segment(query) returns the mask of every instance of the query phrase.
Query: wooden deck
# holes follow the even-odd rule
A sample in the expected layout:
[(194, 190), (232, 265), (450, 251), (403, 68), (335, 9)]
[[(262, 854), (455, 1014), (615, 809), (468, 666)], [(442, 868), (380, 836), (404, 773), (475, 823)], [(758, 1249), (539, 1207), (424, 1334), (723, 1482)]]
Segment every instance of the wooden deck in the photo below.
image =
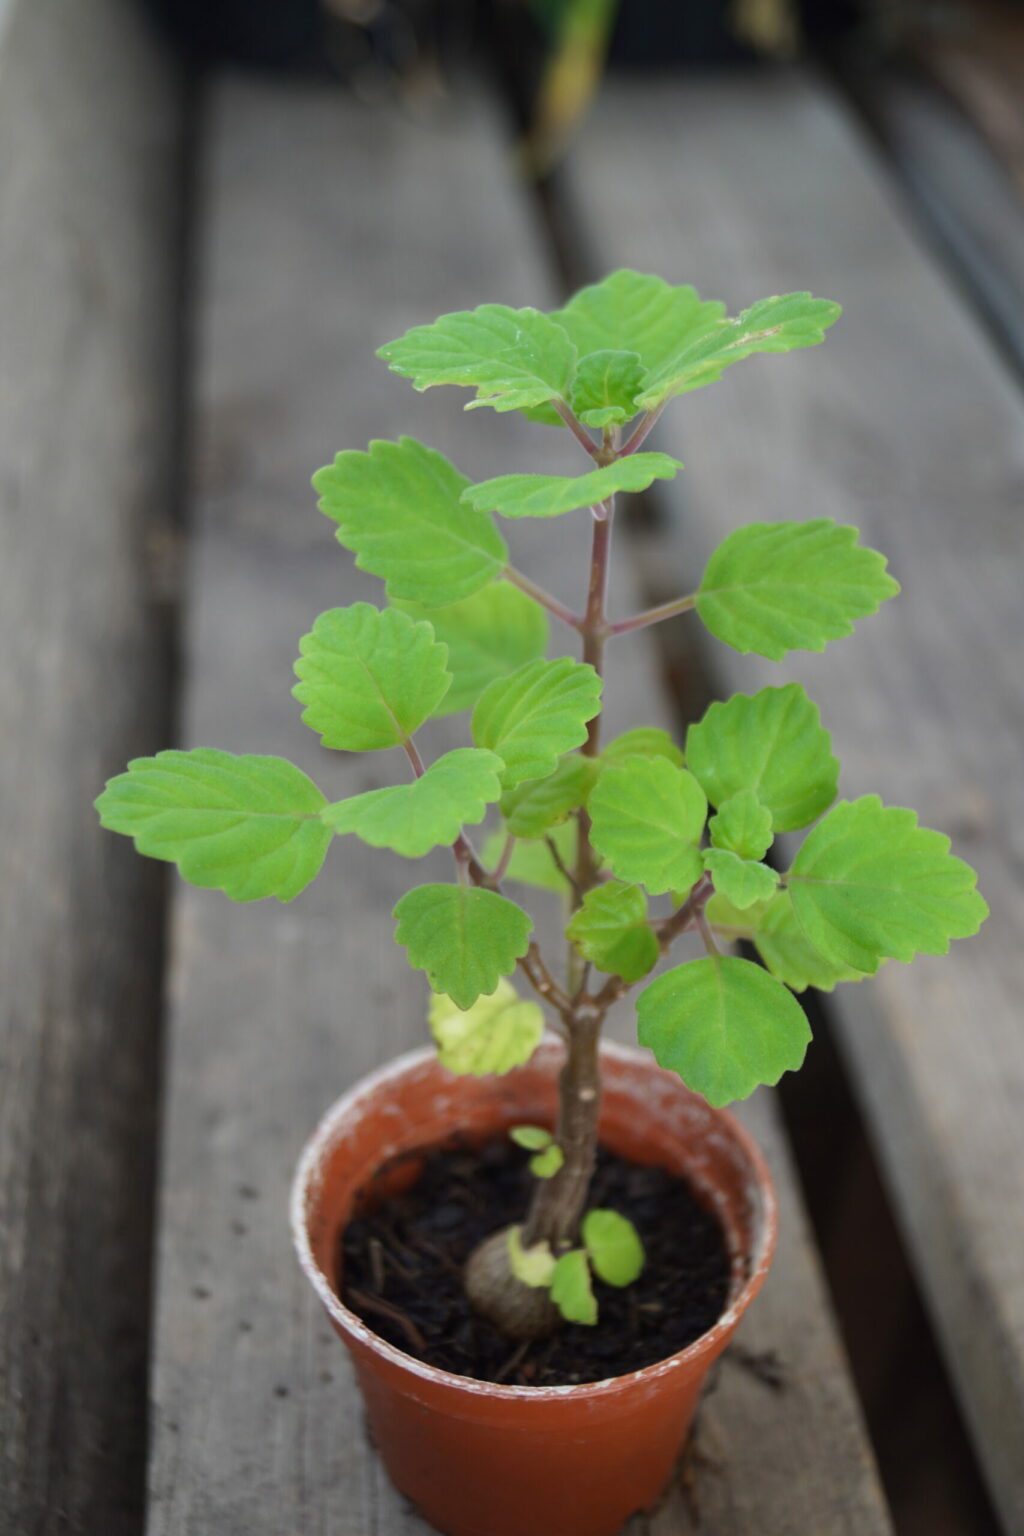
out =
[[(516, 180), (499, 105), (470, 84), (428, 115), (358, 104), (333, 87), (220, 77), (204, 99), (192, 226), (187, 533), (179, 566), (173, 513), (175, 234), (184, 189), (177, 146), (190, 127), (173, 72), (119, 0), (17, 0), (0, 19), (0, 495), (5, 672), (0, 721), (12, 746), (0, 782), (9, 876), (0, 933), (4, 988), (0, 1027), (0, 1532), (121, 1536), (426, 1536), (427, 1528), (390, 1487), (369, 1445), (347, 1362), (293, 1261), (284, 1214), (299, 1147), (322, 1110), (356, 1078), (424, 1037), (422, 986), (394, 949), (388, 912), (405, 885), (399, 862), (348, 839), (298, 904), (241, 907), (174, 882), (167, 897), (152, 868), (93, 827), (91, 797), (128, 756), (176, 742), (287, 754), (338, 795), (372, 786), (374, 766), (343, 765), (302, 729), (289, 691), (298, 638), (322, 608), (376, 595), (316, 513), (308, 475), (339, 448), (411, 430), (479, 478), (518, 466), (572, 469), (564, 436), (484, 411), (465, 417), (451, 391), (416, 395), (371, 355), (411, 323), (489, 299), (546, 306), (560, 297), (534, 206)], [(893, 1523), (777, 1097), (763, 1091), (742, 1111), (768, 1152), (781, 1191), (783, 1232), (776, 1267), (702, 1411), (691, 1478), (627, 1536), (978, 1536), (1024, 1532), (1024, 1121), (1024, 1048), (1013, 1002), (1023, 968), (1018, 838), (1024, 715), (1019, 598), (1022, 393), (967, 304), (918, 237), (904, 201), (843, 105), (809, 75), (611, 83), (560, 182), (583, 264), (654, 269), (742, 305), (762, 293), (803, 285), (844, 301), (847, 316), (823, 350), (747, 366), (676, 413), (687, 472), (654, 525), (625, 543), (618, 603), (683, 591), (722, 532), (755, 516), (830, 515), (862, 526), (905, 584), (902, 600), (823, 657), (769, 664), (713, 650), (708, 672), (723, 689), (798, 676), (821, 703), (844, 766), (844, 790), (913, 804), (978, 864), (994, 916), (980, 939), (826, 1001), (992, 1506), (951, 1503), (931, 1526)], [(680, 688), (660, 689), (657, 657), (638, 643), (613, 654), (624, 728), (652, 716), (678, 721)], [(543, 547), (546, 584), (573, 598), (579, 560), (518, 525), (516, 550)], [(26, 82), (47, 74), (51, 92), (38, 107)], [(172, 668), (168, 605), (176, 599), (177, 666)]]

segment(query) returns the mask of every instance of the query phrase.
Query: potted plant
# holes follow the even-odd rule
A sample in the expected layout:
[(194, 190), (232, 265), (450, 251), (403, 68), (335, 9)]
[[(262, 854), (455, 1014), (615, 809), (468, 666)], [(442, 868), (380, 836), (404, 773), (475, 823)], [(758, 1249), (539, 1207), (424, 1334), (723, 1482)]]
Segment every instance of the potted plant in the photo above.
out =
[[(986, 913), (973, 872), (909, 811), (868, 796), (836, 803), (839, 767), (815, 705), (795, 682), (714, 703), (679, 742), (643, 724), (608, 742), (600, 734), (605, 646), (690, 609), (721, 642), (777, 660), (793, 649), (821, 650), (898, 591), (882, 556), (830, 519), (747, 525), (721, 543), (693, 593), (634, 616), (612, 618), (605, 607), (615, 496), (676, 476), (679, 461), (642, 445), (667, 404), (748, 356), (818, 344), (840, 309), (803, 292), (765, 299), (730, 320), (722, 305), (648, 275), (618, 270), (550, 314), (489, 304), (417, 327), (378, 354), (418, 389), (454, 383), (477, 391), (470, 403), (569, 430), (589, 460), (578, 476), (512, 474), (471, 485), (444, 456), (408, 437), (342, 453), (313, 480), (341, 543), (386, 584), (388, 605), (352, 604), (320, 615), (300, 643), (295, 694), (325, 747), (404, 758), (405, 780), (333, 803), (286, 760), (198, 748), (133, 761), (96, 801), (103, 824), (233, 900), (292, 899), (316, 876), (332, 840), (351, 835), (411, 859), (450, 845), (454, 878), (415, 885), (395, 906), (396, 939), (433, 989), (429, 1020), (439, 1050), (415, 1053), (358, 1086), (331, 1111), (309, 1144), (296, 1181), (293, 1217), (300, 1259), (355, 1359), (375, 1435), (396, 1484), (449, 1536), (608, 1536), (659, 1492), (679, 1452), (703, 1377), (763, 1280), (774, 1243), (774, 1199), (757, 1148), (721, 1107), (801, 1066), (810, 1032), (794, 992), (856, 980), (977, 931)], [(587, 605), (576, 613), (515, 567), (494, 518), (567, 519), (552, 536), (590, 529)], [(419, 1232), (435, 1201), (446, 1218), (434, 1279), (413, 1274), (427, 1317), (446, 1283), (463, 1309), (451, 1355), (394, 1297), (394, 1281), (420, 1262), (400, 1235), (391, 1249), (370, 1228), (414, 1207)], [(711, 1247), (700, 1284), (683, 1283), (657, 1244), (693, 1227)], [(608, 1009), (637, 987), (638, 1038), (654, 1057), (599, 1044)], [(432, 716), (468, 713), (468, 742), (427, 762), (416, 735)], [(518, 893), (531, 886), (558, 892), (564, 911), (540, 939)], [(447, 1196), (457, 1178), (478, 1223), (464, 1269), (450, 1258), (466, 1217)], [(578, 641), (582, 656), (547, 655), (549, 618)], [(796, 852), (767, 862), (775, 836), (809, 829)], [(649, 976), (688, 934), (704, 951)], [(713, 1310), (673, 1334), (698, 1289)], [(488, 816), (499, 824), (481, 847), (473, 839)], [(599, 1155), (603, 1188), (616, 1196), (590, 1194)], [(554, 961), (556, 939), (569, 943), (564, 971)], [(763, 963), (729, 950), (744, 938)], [(536, 1000), (513, 990), (515, 972)]]

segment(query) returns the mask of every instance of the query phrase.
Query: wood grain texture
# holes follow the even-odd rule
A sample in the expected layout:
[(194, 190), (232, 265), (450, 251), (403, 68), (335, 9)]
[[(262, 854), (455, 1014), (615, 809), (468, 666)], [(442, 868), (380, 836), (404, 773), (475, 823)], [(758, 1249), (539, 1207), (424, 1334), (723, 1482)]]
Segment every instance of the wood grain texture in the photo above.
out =
[(133, 7), (118, 0), (23, 0), (0, 13), (0, 698), (3, 903), (0, 912), (0, 1526), (5, 1533), (137, 1533), (143, 1520), (147, 1340), (160, 984), (161, 879), (97, 827), (92, 799), (127, 756), (150, 750), (167, 728), (166, 623), (153, 587), (151, 553), (166, 523), (171, 269), (177, 118), (172, 84)]
[(839, 108), (808, 80), (783, 74), (758, 81), (662, 83), (609, 91), (576, 161), (576, 192), (608, 260), (657, 270), (739, 307), (766, 293), (806, 287), (845, 303), (847, 313), (821, 350), (750, 362), (674, 408), (687, 435), (675, 533), (660, 560), (676, 591), (695, 585), (709, 550), (742, 521), (825, 515), (856, 524), (888, 555), (905, 593), (820, 657), (790, 656), (780, 667), (716, 647), (711, 654), (725, 687), (747, 689), (797, 676), (819, 702), (844, 768), (840, 789), (849, 797), (877, 789), (889, 803), (911, 804), (977, 866), (993, 915), (979, 938), (956, 945), (950, 958), (886, 966), (875, 981), (834, 994), (841, 1037), (1006, 1530), (1024, 1529), (1024, 1254), (1019, 1215), (1024, 1206), (1024, 1047), (1019, 1008), (1024, 890), (1018, 832), (1024, 814), (1020, 500), (1024, 473), (1024, 408), (1009, 376), (952, 289), (915, 242), (886, 181)]
[[(489, 116), (470, 100), (415, 125), (391, 109), (365, 110), (331, 93), (226, 82), (214, 95), (204, 199), (208, 232), (202, 297), (199, 476), (188, 629), (186, 739), (241, 750), (278, 751), (299, 761), (333, 797), (378, 785), (397, 771), (386, 755), (350, 759), (320, 750), (288, 694), (298, 638), (321, 608), (381, 592), (339, 549), (308, 488), (309, 472), (340, 448), (411, 430), (479, 477), (517, 468), (572, 472), (577, 451), (565, 435), (480, 411), (463, 417), (456, 390), (416, 394), (372, 360), (373, 347), (439, 312), (494, 298), (513, 303), (554, 301)], [(301, 1142), (327, 1104), (361, 1074), (425, 1037), (423, 987), (394, 948), (388, 911), (410, 880), (448, 874), (444, 858), (412, 866), (346, 838), (333, 847), (321, 880), (292, 907), (233, 908), (219, 896), (178, 887), (161, 1237), (150, 1534), (417, 1536), (426, 1529), (389, 1486), (367, 1444), (347, 1362), (293, 1261), (285, 1220), (287, 1189)], [(728, 1366), (707, 1423), (719, 1467), (709, 1475), (704, 1530), (733, 1536), (880, 1535), (889, 1529), (801, 1220), (773, 1110), (754, 1109), (784, 1189), (786, 1237), (752, 1340), (767, 1340), (783, 1357), (791, 1388), (778, 1398), (743, 1371)], [(508, 537), (529, 568), (572, 604), (584, 599), (585, 561), (569, 551), (569, 518), (560, 527), (513, 525)], [(640, 723), (658, 708), (640, 642), (611, 650), (612, 730)], [(690, 1528), (684, 1500), (676, 1494), (654, 1520), (635, 1522), (635, 1535)], [(451, 744), (458, 722), (441, 722), (424, 733), (431, 754)], [(761, 1441), (779, 1456), (777, 1474), (766, 1471)]]

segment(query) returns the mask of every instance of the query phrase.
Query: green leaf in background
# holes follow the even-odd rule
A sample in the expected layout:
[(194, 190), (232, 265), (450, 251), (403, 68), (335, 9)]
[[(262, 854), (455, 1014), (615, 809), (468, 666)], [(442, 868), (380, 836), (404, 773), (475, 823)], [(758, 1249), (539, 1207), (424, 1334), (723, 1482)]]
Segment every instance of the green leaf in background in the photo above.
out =
[(541, 1241), (527, 1249), (522, 1246), (521, 1227), (514, 1226), (509, 1229), (507, 1241), (510, 1265), (513, 1274), (525, 1285), (533, 1289), (550, 1286), (556, 1260), (547, 1241)]
[(589, 797), (588, 808), (592, 822), (591, 841), (621, 880), (643, 884), (651, 894), (690, 888), (703, 870), (698, 846), (707, 810), (706, 796), (694, 776), (661, 757), (634, 757), (605, 768)]
[(599, 770), (596, 760), (571, 753), (561, 760), (553, 773), (544, 778), (525, 780), (506, 792), (501, 799), (501, 809), (508, 831), (517, 837), (530, 839), (542, 836), (548, 829), (564, 821), (571, 811), (584, 804)]
[(565, 307), (552, 315), (576, 344), (581, 356), (607, 350), (637, 352), (647, 373), (657, 372), (681, 349), (721, 323), (726, 307), (719, 301), (701, 301), (695, 289), (688, 285), (674, 287), (656, 276), (621, 268), (575, 294)]
[(509, 1131), (510, 1139), (517, 1145), (527, 1150), (534, 1151), (540, 1151), (550, 1146), (553, 1142), (552, 1132), (542, 1127), (531, 1125), (512, 1126)]
[(899, 591), (899, 584), (886, 572), (886, 557), (857, 543), (860, 531), (825, 518), (808, 522), (754, 523), (736, 530), (724, 540), (710, 559), (696, 597), (696, 609), (703, 623), (716, 637), (742, 653), (754, 652), (777, 661), (795, 648), (820, 653), (830, 641), (853, 633), (853, 620), (876, 612), (882, 603)]
[(567, 1321), (590, 1326), (597, 1323), (597, 1306), (592, 1289), (587, 1255), (583, 1249), (573, 1249), (559, 1257), (555, 1264), (550, 1283), (551, 1299)]
[(560, 1146), (553, 1144), (530, 1159), (529, 1166), (531, 1172), (536, 1178), (546, 1179), (554, 1177), (560, 1170), (564, 1164), (565, 1160), (564, 1154)]
[[(562, 896), (570, 895), (570, 886), (553, 861), (546, 838), (554, 844), (566, 868), (571, 869), (575, 863), (578, 832), (575, 822), (566, 822), (551, 829), (544, 839), (516, 842), (504, 879), (509, 881), (551, 891)], [(485, 867), (492, 872), (497, 865), (505, 843), (504, 833), (496, 832), (486, 839), (482, 855)]]
[(393, 910), (398, 923), (395, 941), (406, 948), (410, 966), (424, 971), (433, 991), (446, 994), (461, 1010), (469, 1010), (480, 995), (494, 993), (501, 977), (509, 975), (528, 948), (532, 920), (519, 906), (492, 891), (453, 884), (429, 884), (414, 888), (401, 898)]
[(737, 908), (742, 910), (769, 899), (778, 883), (779, 877), (775, 870), (760, 862), (743, 858), (729, 850), (711, 848), (704, 851), (703, 858), (704, 868), (711, 874), (716, 892), (724, 896)]
[(963, 861), (950, 854), (948, 837), (919, 825), (915, 811), (883, 805), (877, 794), (850, 801), (839, 802), (806, 838), (786, 879), (797, 920), (810, 944), (829, 961), (873, 975), (884, 957), (909, 962), (916, 953), (946, 955), (951, 940), (976, 934), (987, 913), (987, 906), (975, 888), (977, 874)]
[(677, 1073), (685, 1084), (717, 1107), (748, 1096), (759, 1084), (776, 1085), (783, 1072), (800, 1067), (811, 1035), (804, 1013), (790, 992), (754, 962), (732, 957), (714, 957), (686, 962), (663, 974), (644, 989), (637, 999), (638, 1039), (652, 1050), (660, 1066)]
[(655, 479), (671, 480), (683, 466), (680, 462), (663, 453), (636, 454), (579, 476), (562, 476), (531, 474), (513, 474), (501, 476), (467, 487), (463, 499), (482, 512), (493, 510), (508, 518), (552, 518), (574, 510), (595, 505), (620, 491), (637, 492), (648, 488)]
[(538, 603), (508, 582), (497, 580), (456, 604), (434, 609), (402, 601), (399, 606), (412, 617), (430, 622), (437, 639), (448, 646), (447, 668), (454, 678), (450, 689), (434, 712), (435, 717), (445, 717), (471, 707), (489, 683), (546, 654), (549, 638), (548, 616)]
[(581, 1234), (586, 1251), (597, 1276), (606, 1283), (621, 1288), (633, 1283), (642, 1272), (645, 1260), (643, 1245), (633, 1224), (617, 1212), (609, 1209), (596, 1209), (588, 1212), (583, 1220)]
[(610, 881), (590, 889), (567, 926), (567, 937), (575, 943), (585, 957), (604, 972), (620, 976), (624, 981), (635, 982), (648, 973), (658, 959), (659, 951), (658, 941), (648, 922), (647, 898), (639, 886)]
[(435, 995), (430, 1003), (429, 1020), (441, 1063), (447, 1070), (460, 1075), (502, 1075), (529, 1060), (543, 1036), (544, 1018), (539, 1004), (521, 999), (508, 981), (500, 979), (491, 995), (478, 997), (468, 1009), (462, 1010), (448, 995)]
[(576, 361), (576, 349), (563, 329), (552, 319), (533, 308), (513, 309), (503, 305), (485, 304), (474, 310), (443, 315), (431, 324), (416, 327), (376, 352), (394, 372), (411, 380), (417, 391), (441, 384), (463, 385), (477, 388), (479, 397), (466, 408), (490, 404), (498, 412), (530, 407), (567, 396)]
[(760, 300), (733, 320), (724, 321), (693, 336), (685, 335), (671, 355), (649, 373), (636, 403), (644, 409), (652, 409), (671, 397), (716, 381), (728, 366), (756, 352), (783, 352), (821, 343), (825, 330), (841, 315), (840, 305), (815, 298), (805, 291)]
[(488, 804), (498, 801), (501, 792), (499, 776), (504, 766), (498, 755), (475, 748), (454, 749), (430, 765), (421, 777), (410, 783), (368, 791), (324, 808), (322, 818), (336, 834), (354, 833), (371, 846), (389, 848), (405, 857), (420, 858), (436, 846), (455, 843), (463, 826), (478, 824), (484, 819)]
[(630, 420), (636, 413), (635, 399), (645, 376), (645, 369), (638, 352), (605, 349), (590, 353), (580, 359), (573, 384), (569, 403), (575, 415), (585, 425), (597, 428)]
[(397, 443), (381, 440), (372, 441), (367, 452), (346, 450), (313, 476), (313, 484), (320, 497), (319, 508), (338, 525), (337, 539), (356, 555), (356, 566), (385, 580), (388, 595), (437, 607), (463, 600), (497, 577), (507, 562), (507, 546), (488, 516), (460, 500), (468, 481), (443, 455), (406, 436)]
[(770, 813), (775, 831), (784, 832), (801, 828), (817, 818), (833, 802), (838, 788), (839, 762), (832, 756), (830, 734), (821, 726), (819, 712), (800, 685), (791, 683), (779, 688), (767, 687), (752, 695), (737, 694), (727, 701), (714, 703), (687, 731), (686, 752), (688, 767), (700, 782), (711, 803), (720, 807), (744, 790), (752, 790)]
[(684, 755), (667, 732), (659, 728), (639, 727), (621, 734), (608, 743), (601, 752), (601, 765), (619, 764), (629, 756), (662, 757), (680, 767), (684, 766)]
[(177, 864), (184, 879), (199, 887), (219, 889), (235, 902), (247, 902), (273, 896), (283, 902), (292, 900), (317, 876), (332, 836), (320, 817), (327, 800), (309, 778), (286, 760), (272, 756), (238, 755), (214, 749), (199, 748), (188, 751), (169, 750), (129, 762), (127, 772), (110, 780), (95, 803), (102, 827), (133, 837), (138, 853)]
[(450, 688), (446, 646), (437, 642), (430, 626), (393, 609), (379, 610), (364, 602), (328, 611), (318, 616), (311, 632), (302, 638), (295, 671), (300, 680), (291, 692), (305, 707), (302, 719), (331, 748), (357, 751), (385, 749), (396, 745), (412, 734), (433, 712)]
[(771, 811), (759, 800), (755, 789), (745, 788), (723, 801), (717, 814), (710, 819), (708, 831), (713, 848), (728, 850), (745, 859), (761, 860), (773, 842), (773, 827)]
[(770, 900), (742, 911), (735, 908), (721, 896), (714, 895), (704, 911), (712, 927), (733, 937), (746, 936), (752, 940), (763, 962), (772, 975), (795, 991), (800, 992), (811, 986), (823, 991), (832, 991), (838, 983), (863, 980), (863, 973), (828, 961), (810, 944), (797, 922), (788, 890), (777, 890)]
[(525, 779), (545, 777), (555, 771), (559, 757), (586, 741), (588, 721), (600, 711), (601, 679), (592, 666), (564, 657), (552, 661), (536, 660), (488, 686), (479, 699), (471, 719), (474, 743), (497, 752), (506, 764), (502, 785), (507, 789)]

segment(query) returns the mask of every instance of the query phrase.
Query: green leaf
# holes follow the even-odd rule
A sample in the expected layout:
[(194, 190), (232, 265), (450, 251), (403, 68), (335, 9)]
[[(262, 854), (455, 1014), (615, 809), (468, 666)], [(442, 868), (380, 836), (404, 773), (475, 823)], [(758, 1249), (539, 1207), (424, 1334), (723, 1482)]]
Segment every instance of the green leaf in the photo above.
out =
[(449, 995), (437, 995), (431, 999), (429, 1021), (441, 1064), (448, 1070), (460, 1075), (501, 1075), (529, 1060), (540, 1041), (544, 1028), (543, 1012), (538, 1004), (521, 999), (509, 982), (500, 979), (491, 995), (478, 997), (468, 1009), (460, 1009)]
[(436, 846), (455, 843), (463, 825), (475, 825), (484, 820), (488, 804), (498, 801), (501, 793), (499, 776), (504, 765), (496, 754), (478, 749), (464, 748), (450, 751), (428, 767), (422, 776), (411, 783), (368, 791), (324, 808), (323, 819), (336, 834), (354, 833), (371, 846), (389, 848), (408, 858), (420, 858)]
[(776, 661), (794, 649), (822, 652), (829, 641), (853, 633), (853, 620), (876, 612), (883, 602), (900, 591), (898, 583), (886, 573), (886, 557), (858, 544), (859, 531), (826, 518), (807, 522), (753, 523), (737, 530), (723, 541), (710, 559), (696, 597), (696, 609), (704, 624), (716, 637), (742, 653), (755, 652)]
[(811, 1035), (801, 1007), (783, 985), (751, 961), (730, 957), (712, 957), (683, 963), (654, 980), (637, 998), (638, 1039), (652, 1049), (659, 1065), (678, 1074), (684, 1083), (717, 1107), (748, 1096), (759, 1084), (776, 1085), (783, 1072), (799, 1068)]
[(296, 897), (318, 874), (332, 835), (319, 816), (327, 801), (310, 779), (295, 766), (276, 756), (237, 755), (206, 747), (187, 751), (165, 751), (129, 762), (128, 772), (111, 779), (95, 803), (103, 827), (132, 837), (139, 853), (177, 864), (182, 876), (194, 886), (219, 889), (237, 903), (274, 896), (284, 903)]
[(537, 517), (550, 518), (581, 508), (596, 505), (619, 491), (637, 492), (647, 488), (656, 479), (671, 480), (683, 466), (668, 455), (652, 452), (635, 454), (580, 476), (562, 476), (531, 474), (512, 474), (497, 477), (469, 487), (464, 494), (464, 499), (479, 510), (495, 510), (509, 518)]
[(379, 610), (364, 602), (332, 610), (318, 616), (311, 632), (300, 640), (300, 657), (293, 668), (300, 680), (291, 692), (306, 707), (301, 718), (322, 740), (324, 747), (358, 751), (385, 749), (400, 744), (427, 719), (447, 692), (452, 680), (446, 668), (447, 647), (436, 642), (430, 625), (416, 622), (398, 610)]
[(509, 1128), (510, 1139), (519, 1146), (530, 1151), (539, 1151), (547, 1148), (553, 1144), (553, 1137), (551, 1131), (542, 1127), (531, 1125), (522, 1125)]
[(646, 896), (639, 886), (610, 881), (589, 890), (566, 928), (567, 937), (575, 943), (585, 957), (604, 972), (620, 976), (624, 981), (635, 982), (648, 973), (658, 959), (659, 951), (658, 941), (649, 925)]
[(584, 804), (599, 770), (596, 760), (571, 753), (561, 760), (553, 773), (544, 778), (526, 780), (506, 792), (501, 798), (501, 809), (509, 832), (515, 836), (528, 839), (540, 837), (550, 828), (564, 821), (571, 811)]
[(536, 1178), (546, 1179), (554, 1177), (561, 1169), (565, 1161), (564, 1153), (559, 1145), (553, 1144), (530, 1159), (529, 1166), (531, 1172)]
[(417, 619), (429, 621), (438, 640), (448, 646), (447, 666), (453, 677), (451, 688), (434, 712), (435, 717), (447, 716), (471, 707), (488, 684), (547, 652), (549, 637), (548, 616), (538, 603), (508, 582), (496, 581), (458, 603), (436, 609), (402, 601), (401, 609)]
[(737, 694), (727, 701), (712, 704), (701, 720), (690, 726), (686, 741), (687, 763), (713, 805), (720, 806), (744, 790), (752, 790), (770, 812), (776, 832), (792, 831), (813, 822), (833, 801), (837, 792), (839, 763), (832, 755), (830, 734), (821, 726), (819, 712), (800, 685), (791, 683), (779, 688), (765, 688), (752, 695)]
[(556, 1261), (547, 1240), (543, 1240), (527, 1249), (522, 1246), (521, 1227), (513, 1226), (508, 1231), (507, 1244), (512, 1273), (525, 1285), (531, 1288), (548, 1287), (551, 1283)]
[(622, 880), (643, 884), (651, 894), (690, 888), (701, 875), (702, 865), (698, 846), (708, 806), (705, 795), (694, 776), (661, 757), (630, 757), (621, 764), (605, 768), (590, 795), (588, 807), (592, 822), (592, 842)]
[(587, 740), (587, 722), (600, 711), (601, 679), (592, 666), (564, 657), (552, 661), (536, 660), (488, 686), (479, 699), (471, 719), (475, 744), (496, 751), (506, 763), (502, 784), (507, 789), (525, 779), (546, 777), (555, 771), (559, 757)]
[(770, 898), (779, 880), (777, 872), (761, 862), (745, 859), (728, 850), (711, 848), (703, 851), (704, 868), (711, 874), (715, 889), (729, 900), (736, 908), (743, 910)]
[(356, 566), (385, 580), (389, 597), (414, 600), (436, 608), (468, 597), (495, 578), (507, 563), (507, 547), (489, 517), (460, 500), (468, 481), (443, 455), (406, 436), (397, 443), (379, 440), (370, 443), (368, 452), (349, 450), (337, 454), (333, 464), (318, 471), (313, 478), (321, 510), (338, 524), (338, 540), (357, 555)]
[(638, 352), (603, 349), (588, 354), (580, 359), (573, 384), (569, 403), (574, 413), (583, 424), (598, 428), (630, 420), (636, 413), (635, 398), (645, 378), (645, 369)]
[(501, 977), (509, 975), (528, 948), (532, 920), (519, 906), (492, 891), (459, 885), (429, 884), (414, 888), (400, 899), (393, 911), (397, 920), (396, 941), (407, 949), (410, 966), (424, 971), (433, 991), (446, 994), (461, 1010), (469, 1010), (481, 994), (493, 994)]
[(609, 1209), (596, 1209), (588, 1212), (583, 1221), (581, 1234), (586, 1251), (597, 1276), (606, 1283), (621, 1288), (633, 1283), (642, 1272), (645, 1260), (643, 1245), (633, 1224), (617, 1212)]
[(883, 957), (909, 962), (916, 953), (947, 954), (951, 940), (976, 934), (989, 909), (975, 889), (976, 873), (964, 862), (949, 853), (949, 838), (919, 825), (915, 811), (884, 806), (876, 794), (838, 803), (806, 838), (786, 879), (796, 917), (809, 943), (829, 961), (873, 975)]
[(556, 1261), (550, 1282), (551, 1299), (567, 1321), (590, 1326), (597, 1323), (597, 1305), (592, 1290), (587, 1255), (583, 1249), (574, 1249), (564, 1254)]
[[(563, 896), (570, 894), (570, 886), (553, 861), (546, 839), (516, 842), (504, 879), (509, 881), (551, 891)], [(575, 822), (567, 822), (553, 828), (547, 835), (555, 845), (566, 867), (571, 869), (575, 863), (578, 834)], [(489, 837), (484, 846), (482, 856), (485, 867), (492, 872), (496, 867), (505, 844), (505, 835), (499, 831)]]
[(685, 334), (671, 356), (649, 373), (637, 402), (643, 409), (651, 409), (668, 399), (717, 380), (726, 367), (756, 352), (783, 352), (821, 343), (825, 330), (839, 318), (841, 307), (829, 301), (816, 299), (805, 291), (762, 299), (733, 319), (723, 321), (691, 336)]
[(684, 755), (667, 732), (659, 728), (639, 727), (621, 734), (607, 744), (601, 754), (602, 765), (618, 764), (631, 756), (662, 757), (680, 767), (684, 766)]
[(741, 858), (757, 860), (763, 857), (773, 842), (772, 813), (759, 799), (755, 790), (746, 787), (723, 802), (719, 812), (709, 820), (709, 832), (712, 846), (738, 854)]
[(655, 373), (682, 348), (721, 323), (726, 307), (719, 301), (702, 302), (695, 289), (688, 285), (675, 287), (656, 276), (620, 269), (578, 292), (563, 309), (554, 312), (553, 316), (576, 344), (581, 356), (607, 350), (637, 352), (647, 373)]
[(833, 964), (817, 952), (805, 937), (797, 922), (788, 890), (777, 890), (771, 900), (742, 911), (732, 907), (723, 897), (715, 895), (705, 908), (708, 921), (717, 929), (732, 930), (734, 937), (742, 933), (750, 937), (764, 963), (773, 976), (797, 992), (812, 986), (819, 990), (832, 991), (838, 983), (863, 980), (863, 974), (846, 966)]
[(440, 384), (475, 386), (479, 397), (467, 406), (492, 405), (497, 412), (528, 407), (567, 396), (576, 361), (576, 350), (566, 333), (554, 320), (533, 308), (513, 309), (503, 305), (485, 304), (473, 310), (442, 315), (432, 324), (416, 327), (376, 352), (395, 373), (410, 379), (418, 391)]

